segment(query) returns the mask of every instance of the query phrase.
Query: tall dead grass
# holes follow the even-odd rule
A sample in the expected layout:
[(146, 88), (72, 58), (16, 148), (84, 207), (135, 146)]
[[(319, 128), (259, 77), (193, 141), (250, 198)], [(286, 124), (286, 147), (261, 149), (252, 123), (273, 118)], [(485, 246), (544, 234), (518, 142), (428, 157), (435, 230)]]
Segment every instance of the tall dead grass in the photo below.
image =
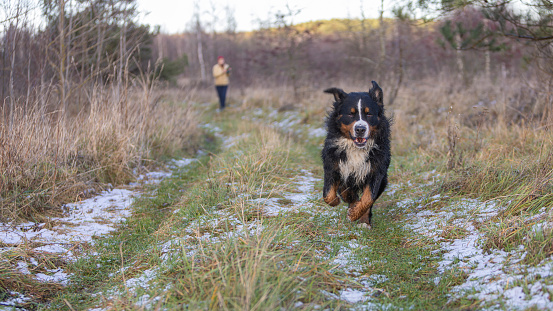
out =
[(505, 215), (517, 215), (523, 212), (537, 212), (552, 203), (553, 177), (553, 132), (553, 103), (548, 88), (539, 89), (540, 82), (535, 80), (524, 80), (519, 76), (496, 81), (491, 81), (478, 76), (469, 87), (461, 87), (444, 77), (441, 82), (424, 81), (422, 85), (417, 85), (407, 89), (400, 98), (397, 107), (392, 107), (395, 115), (393, 154), (423, 162), (447, 173), (442, 189), (454, 194), (501, 200), (507, 208)]
[[(174, 155), (181, 151), (192, 151), (198, 146), (197, 115), (184, 101), (185, 94), (174, 95), (175, 91), (154, 90), (150, 85), (127, 90), (129, 95), (126, 99), (117, 100), (114, 91), (95, 86), (81, 94), (87, 101), (75, 115), (64, 117), (62, 111), (50, 109), (39, 101), (18, 108), (9, 116), (13, 121), (11, 128), (6, 117), (0, 125), (0, 220), (24, 218), (38, 220), (57, 210), (60, 205), (86, 196), (109, 183), (114, 184), (125, 183), (132, 179), (134, 169), (159, 165), (158, 159), (165, 155)], [(179, 101), (164, 100), (168, 97), (180, 97)], [(3, 116), (7, 116), (9, 111), (1, 111)]]

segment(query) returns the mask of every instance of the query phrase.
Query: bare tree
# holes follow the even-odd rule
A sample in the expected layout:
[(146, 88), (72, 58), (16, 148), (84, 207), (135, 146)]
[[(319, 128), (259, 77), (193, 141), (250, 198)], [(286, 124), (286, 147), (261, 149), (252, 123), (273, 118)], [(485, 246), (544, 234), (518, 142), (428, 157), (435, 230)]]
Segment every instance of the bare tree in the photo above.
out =
[(194, 6), (194, 17), (193, 15), (194, 23), (194, 31), (196, 35), (197, 51), (198, 60), (200, 67), (200, 79), (203, 81), (207, 81), (205, 62), (204, 62), (202, 37), (203, 29), (201, 22), (201, 15), (200, 10), (199, 1), (195, 1)]
[(27, 22), (27, 14), (29, 10), (29, 3), (25, 1), (5, 1), (2, 6), (4, 10), (4, 15), (8, 18), (3, 22), (9, 26), (4, 28), (6, 32), (5, 38), (7, 47), (9, 46), (10, 63), (9, 70), (9, 80), (8, 84), (9, 98), (8, 123), (8, 132), (11, 136), (14, 120), (14, 114), (16, 106), (16, 97), (14, 77), (16, 70), (16, 59), (18, 52), (18, 47), (21, 37), (20, 33), (21, 29)]
[(59, 81), (60, 79), (59, 87), (59, 91), (60, 105), (62, 108), (62, 115), (64, 118), (67, 110), (66, 101), (66, 78), (65, 74), (66, 58), (66, 45), (65, 38), (66, 40), (65, 23), (65, 0), (59, 0), (59, 27), (59, 57), (60, 61), (58, 69)]
[(235, 37), (236, 33), (237, 25), (237, 21), (236, 21), (234, 9), (229, 5), (228, 5), (224, 8), (226, 20), (225, 31), (228, 35)]
[(379, 73), (382, 71), (384, 64), (386, 56), (386, 35), (385, 37), (386, 32), (383, 15), (384, 13), (384, 0), (381, 0), (381, 5), (379, 13), (379, 30), (380, 50), (380, 54), (377, 71)]

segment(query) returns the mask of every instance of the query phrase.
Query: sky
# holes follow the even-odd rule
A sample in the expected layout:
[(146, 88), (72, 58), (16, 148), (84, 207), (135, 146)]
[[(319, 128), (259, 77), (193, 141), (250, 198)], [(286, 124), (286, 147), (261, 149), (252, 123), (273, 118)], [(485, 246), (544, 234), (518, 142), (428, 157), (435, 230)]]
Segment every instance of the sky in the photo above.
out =
[[(234, 11), (234, 15), (237, 25), (237, 31), (248, 31), (259, 28), (259, 20), (267, 20), (269, 16), (273, 16), (278, 11), (285, 12), (287, 4), (294, 10), (302, 9), (300, 13), (294, 17), (293, 22), (298, 23), (309, 21), (337, 18), (361, 18), (361, 5), (367, 18), (377, 18), (381, 1), (377, 0), (260, 0), (204, 0), (198, 1), (202, 15), (202, 19), (211, 20), (209, 11), (215, 6), (219, 11), (220, 20), (226, 20), (224, 8), (228, 6)], [(140, 20), (148, 24), (161, 26), (161, 30), (166, 33), (177, 33), (185, 30), (193, 18), (195, 0), (138, 0), (138, 8), (142, 13)], [(218, 25), (219, 30), (224, 30), (224, 22)], [(390, 10), (386, 6), (389, 1), (385, 1), (385, 10)]]

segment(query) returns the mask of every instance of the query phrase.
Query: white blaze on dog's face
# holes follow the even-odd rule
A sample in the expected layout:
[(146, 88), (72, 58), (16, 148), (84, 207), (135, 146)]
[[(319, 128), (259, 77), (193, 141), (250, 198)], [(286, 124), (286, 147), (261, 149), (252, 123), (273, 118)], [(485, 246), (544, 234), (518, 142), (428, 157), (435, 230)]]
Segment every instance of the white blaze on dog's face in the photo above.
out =
[(372, 143), (367, 143), (372, 141), (378, 129), (379, 117), (381, 107), (366, 93), (350, 93), (343, 101), (341, 105), (337, 122), (339, 123), (340, 129), (346, 138), (349, 138), (357, 148), (364, 149), (368, 148)]
[(362, 105), (362, 101), (360, 98), (357, 105), (358, 107), (358, 115), (359, 119), (355, 122), (353, 128), (355, 135), (355, 142), (366, 142), (366, 141), (369, 136), (369, 127), (368, 123), (364, 120), (363, 119), (362, 111), (363, 111)]

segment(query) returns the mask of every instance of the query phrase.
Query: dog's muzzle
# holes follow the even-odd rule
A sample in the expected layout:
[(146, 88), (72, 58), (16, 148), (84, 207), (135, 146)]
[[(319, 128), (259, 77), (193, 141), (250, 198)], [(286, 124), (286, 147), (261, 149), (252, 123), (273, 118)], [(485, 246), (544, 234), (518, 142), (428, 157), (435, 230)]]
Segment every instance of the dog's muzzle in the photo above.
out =
[(365, 124), (357, 124), (354, 126), (354, 130), (355, 136), (352, 137), (352, 138), (357, 148), (364, 148), (367, 142), (368, 130)]
[(366, 136), (367, 128), (363, 125), (356, 125), (354, 128), (355, 133), (356, 137), (364, 137)]

